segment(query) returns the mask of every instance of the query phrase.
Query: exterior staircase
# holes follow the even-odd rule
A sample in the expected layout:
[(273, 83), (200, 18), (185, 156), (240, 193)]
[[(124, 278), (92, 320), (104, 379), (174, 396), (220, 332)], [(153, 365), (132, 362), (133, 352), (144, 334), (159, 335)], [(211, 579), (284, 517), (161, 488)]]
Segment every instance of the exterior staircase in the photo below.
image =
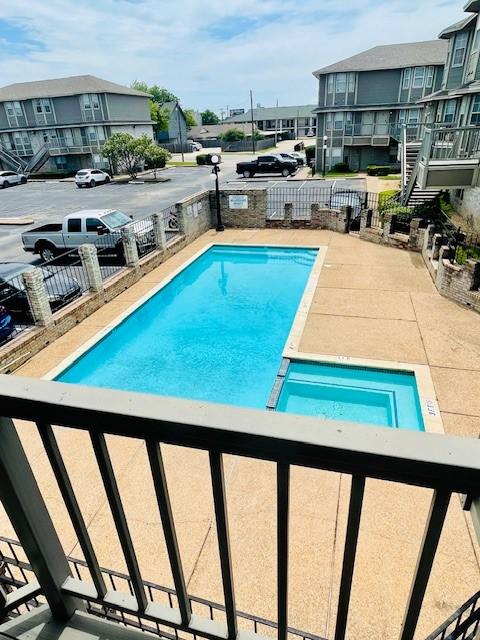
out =
[(39, 170), (45, 163), (49, 159), (50, 155), (48, 144), (44, 144), (35, 154), (28, 159), (20, 157), (12, 150), (0, 144), (0, 163), (9, 167), (14, 171), (28, 175), (29, 175)]
[(434, 199), (440, 193), (440, 189), (422, 189), (418, 186), (416, 178), (416, 173), (418, 157), (422, 144), (419, 140), (414, 142), (408, 142), (404, 143), (404, 151), (402, 148), (402, 201), (405, 206), (414, 206), (428, 202)]

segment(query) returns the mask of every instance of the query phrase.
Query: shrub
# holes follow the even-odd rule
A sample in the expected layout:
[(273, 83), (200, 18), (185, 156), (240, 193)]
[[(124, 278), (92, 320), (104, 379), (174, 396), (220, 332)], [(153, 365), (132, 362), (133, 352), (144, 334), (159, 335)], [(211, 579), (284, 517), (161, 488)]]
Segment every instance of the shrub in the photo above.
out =
[(383, 165), (385, 166), (375, 165), (368, 165), (367, 168), (367, 175), (372, 176), (385, 176), (389, 174), (391, 170), (389, 166)]
[(207, 164), (208, 154), (198, 154), (196, 157), (196, 158), (197, 165), (202, 165), (202, 166)]
[(399, 193), (398, 190), (386, 190), (384, 191), (379, 193), (379, 210), (382, 211), (390, 200)]
[(233, 128), (228, 130), (220, 136), (221, 141), (230, 142), (240, 141), (245, 139), (245, 133), (239, 129)]
[(339, 162), (334, 165), (334, 172), (341, 173), (347, 173), (351, 172), (349, 165), (345, 162)]

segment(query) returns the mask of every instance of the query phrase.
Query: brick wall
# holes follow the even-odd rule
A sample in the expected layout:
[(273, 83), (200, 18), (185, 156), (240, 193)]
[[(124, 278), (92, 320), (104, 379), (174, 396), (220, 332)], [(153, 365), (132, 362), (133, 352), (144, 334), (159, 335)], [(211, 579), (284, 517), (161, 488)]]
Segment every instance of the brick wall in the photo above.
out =
[[(267, 202), (267, 193), (266, 189), (229, 189), (220, 191), (220, 208), (222, 220), (225, 227), (236, 228), (266, 228)], [(212, 218), (216, 221), (216, 201), (215, 190), (210, 191), (210, 205), (212, 213)], [(235, 196), (247, 196), (247, 208), (235, 208)]]
[(188, 197), (176, 203), (176, 208), (181, 232), (185, 237), (187, 244), (191, 242), (212, 227), (212, 216), (210, 206), (210, 195), (208, 191), (203, 191)]
[(469, 225), (478, 231), (480, 231), (480, 187), (474, 187), (463, 190), (463, 199), (456, 198), (455, 190), (450, 190), (451, 202), (452, 204), (461, 216), (466, 220)]

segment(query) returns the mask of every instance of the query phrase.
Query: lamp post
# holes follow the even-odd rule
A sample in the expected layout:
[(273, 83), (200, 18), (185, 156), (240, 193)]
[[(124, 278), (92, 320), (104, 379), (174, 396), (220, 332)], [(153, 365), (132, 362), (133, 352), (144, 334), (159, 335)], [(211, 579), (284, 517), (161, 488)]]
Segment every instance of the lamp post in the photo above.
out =
[(219, 165), (221, 161), (220, 155), (215, 154), (210, 155), (210, 161), (213, 166), (211, 177), (215, 180), (216, 200), (216, 208), (217, 218), (216, 231), (219, 232), (224, 231), (224, 226), (222, 222), (221, 215), (220, 199), (219, 184), (219, 177), (220, 169)]
[(325, 179), (326, 171), (326, 163), (327, 149), (327, 145), (326, 143), (328, 139), (328, 136), (324, 136), (323, 139), (323, 155), (322, 174)]

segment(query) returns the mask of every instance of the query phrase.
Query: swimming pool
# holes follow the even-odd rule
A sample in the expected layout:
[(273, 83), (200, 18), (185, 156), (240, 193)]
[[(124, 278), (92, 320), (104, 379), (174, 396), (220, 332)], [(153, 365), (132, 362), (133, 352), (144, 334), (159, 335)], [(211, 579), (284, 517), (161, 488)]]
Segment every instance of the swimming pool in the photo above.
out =
[(207, 250), (55, 379), (60, 381), (102, 387), (180, 397), (264, 409), (281, 361), (282, 352), (318, 251), (314, 249), (215, 245)]
[(370, 368), (321, 363), (302, 362), (296, 361), (289, 364), (284, 378), (280, 378), (278, 399), (274, 402), (275, 410), (283, 412), (294, 413), (334, 420), (339, 420), (397, 428), (424, 431), (424, 426), (416, 382), (415, 375), (409, 372), (385, 370)]

